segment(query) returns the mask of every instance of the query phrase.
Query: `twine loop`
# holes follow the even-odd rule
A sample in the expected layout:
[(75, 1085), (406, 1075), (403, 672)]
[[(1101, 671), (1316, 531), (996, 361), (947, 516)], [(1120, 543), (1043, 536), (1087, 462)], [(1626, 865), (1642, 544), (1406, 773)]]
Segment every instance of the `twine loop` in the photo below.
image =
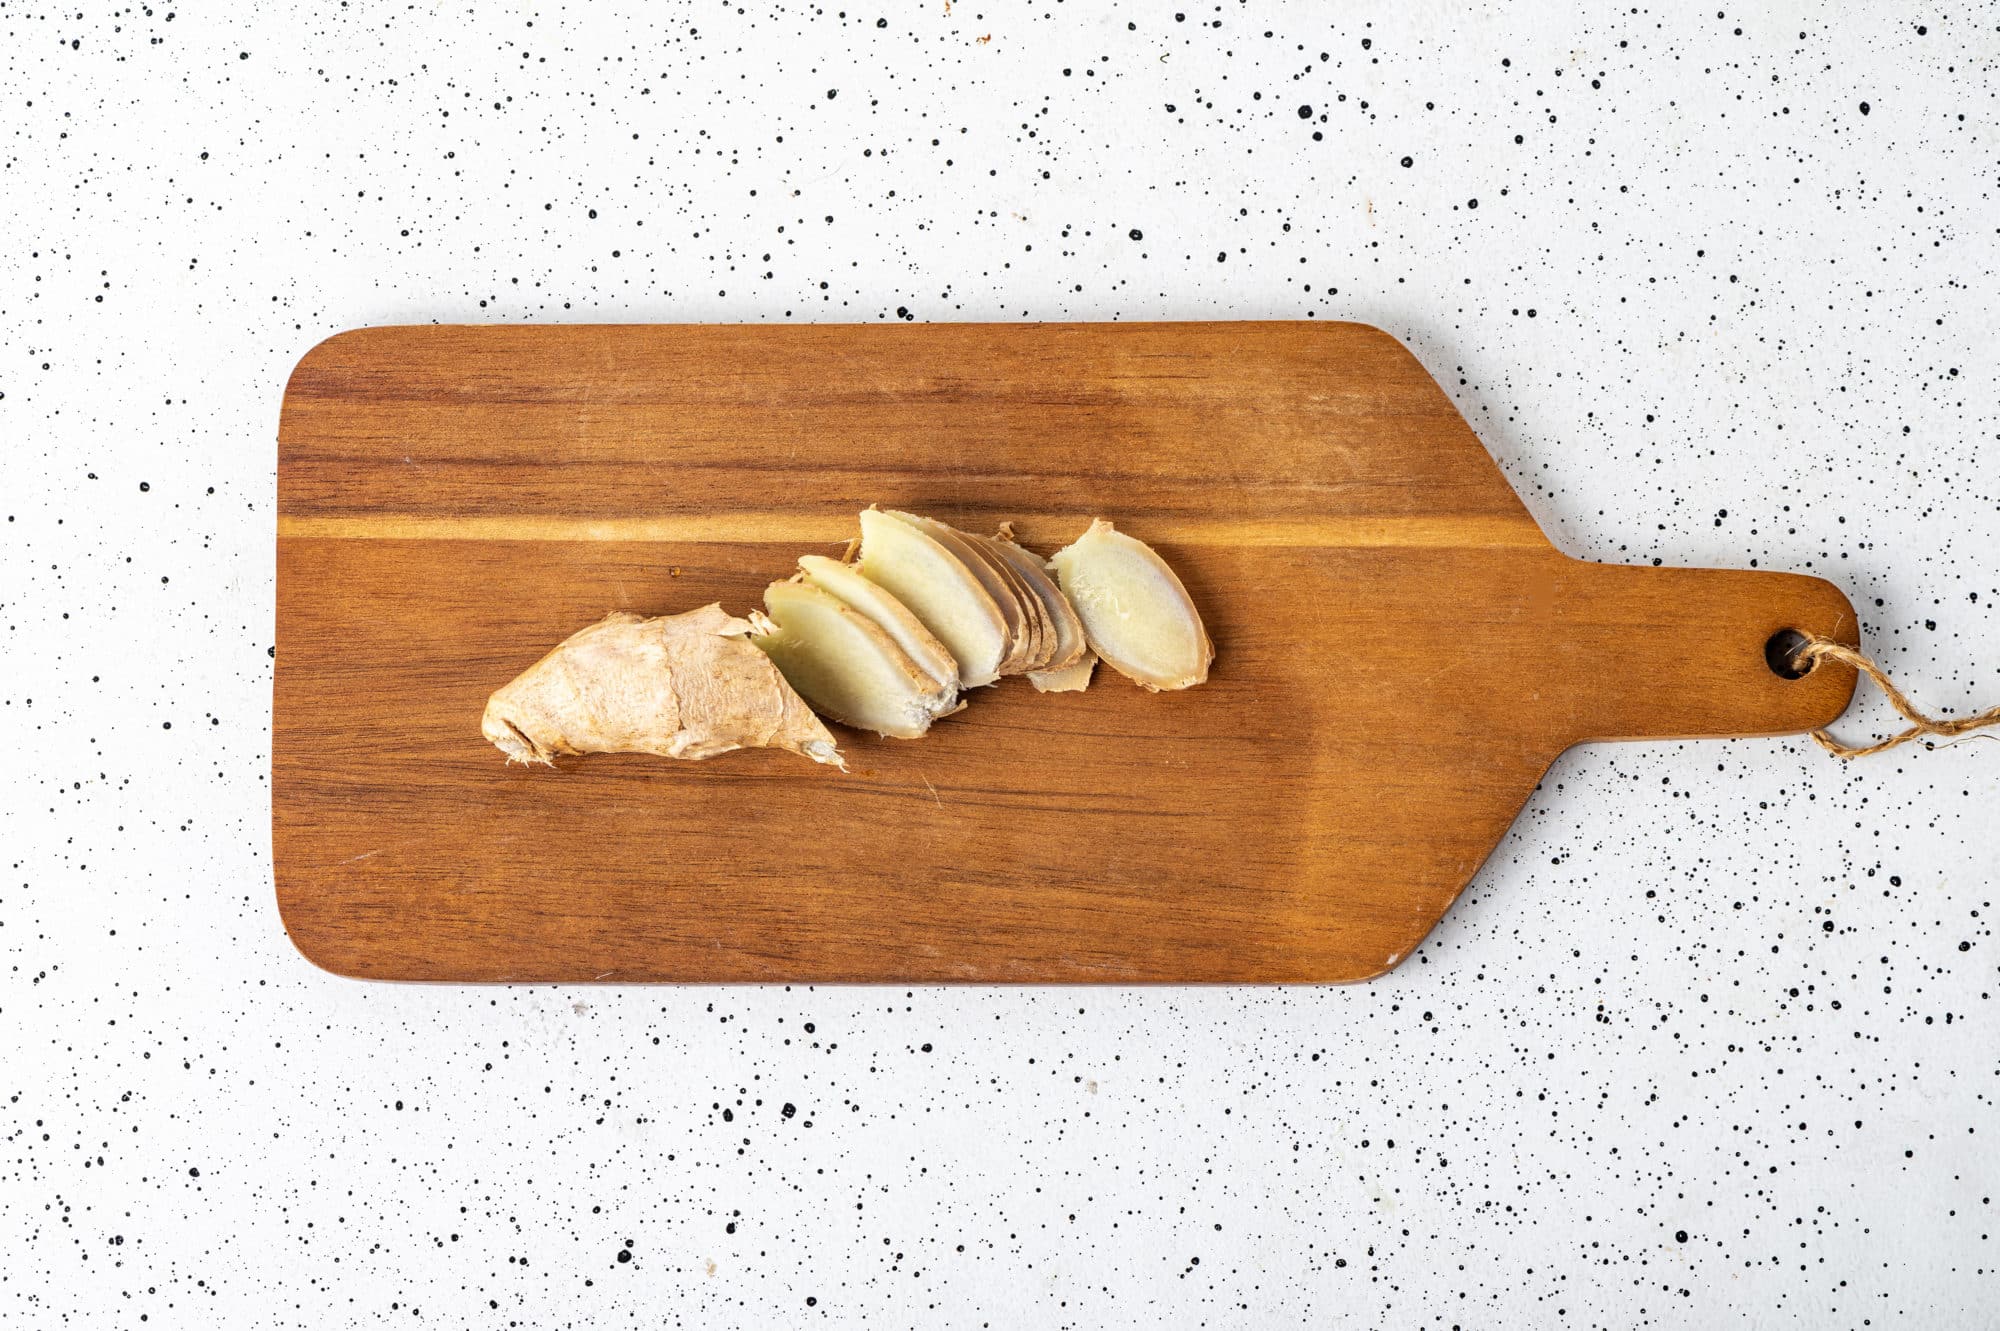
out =
[(1846, 746), (1824, 729), (1813, 731), (1811, 736), (1824, 750), (1845, 761), (1882, 752), (1920, 738), (1956, 739), (1978, 729), (2000, 724), (2000, 705), (1964, 718), (1933, 718), (1916, 708), (1878, 665), (1860, 651), (1823, 637), (1807, 636), (1791, 657), (1793, 665), (1802, 675), (1822, 660), (1827, 658), (1852, 667), (1869, 678), (1879, 688), (1893, 708), (1911, 725), (1905, 731), (1865, 746)]

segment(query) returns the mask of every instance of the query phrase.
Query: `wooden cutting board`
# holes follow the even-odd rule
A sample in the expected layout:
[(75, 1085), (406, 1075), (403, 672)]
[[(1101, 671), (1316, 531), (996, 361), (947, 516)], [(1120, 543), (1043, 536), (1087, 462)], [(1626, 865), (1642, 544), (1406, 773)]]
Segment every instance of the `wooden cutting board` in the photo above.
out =
[[(1329, 982), (1370, 978), (1407, 958), (1478, 869), (1557, 754), (1583, 739), (1795, 733), (1831, 722), (1849, 701), (1854, 673), (1831, 663), (1793, 681), (1767, 664), (1766, 643), (1789, 628), (1856, 642), (1852, 607), (1827, 581), (1778, 573), (1604, 566), (1554, 551), (1442, 390), (1392, 336), (1354, 323), (1051, 325), (395, 327), (342, 333), (309, 351), (287, 386), (280, 429), (273, 824), (277, 896), (290, 937), (316, 963), (347, 976), (442, 981)], [(1045, 553), (1103, 514), (1165, 553), (1202, 609), (1219, 654), (1206, 686), (1150, 695), (1103, 669), (1087, 693), (1044, 696), (1010, 678), (917, 742), (840, 733), (851, 774), (766, 751), (689, 764), (638, 755), (565, 760), (557, 771), (508, 766), (478, 730), (485, 698), (564, 636), (613, 609), (668, 614), (716, 600), (741, 614), (806, 551), (838, 554), (870, 501), (989, 531), (1002, 518)]]

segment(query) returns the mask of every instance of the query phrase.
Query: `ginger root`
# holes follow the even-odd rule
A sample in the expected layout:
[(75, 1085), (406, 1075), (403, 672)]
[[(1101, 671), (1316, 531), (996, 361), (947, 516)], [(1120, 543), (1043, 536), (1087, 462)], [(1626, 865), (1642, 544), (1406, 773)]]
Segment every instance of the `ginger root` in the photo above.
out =
[(960, 691), (1022, 672), (1039, 692), (1083, 691), (1099, 658), (1150, 691), (1181, 689), (1204, 682), (1215, 651), (1185, 586), (1155, 550), (1101, 520), (1045, 562), (1017, 543), (1004, 523), (996, 536), (973, 535), (926, 517), (871, 508), (861, 514), (858, 559), (801, 556), (799, 573), (766, 589), (764, 612), (740, 620), (713, 604), (679, 615), (649, 619), (620, 611), (574, 634), (489, 698), (481, 731), (513, 761), (551, 765), (555, 756), (630, 751), (695, 760), (742, 748), (777, 747), (846, 769), (832, 736), (815, 714), (888, 737), (915, 738), (964, 705)]
[(489, 698), (481, 731), (513, 761), (551, 765), (555, 756), (608, 752), (639, 752), (684, 759), (701, 759), (742, 748), (775, 747), (845, 769), (835, 741), (769, 658), (749, 641), (752, 625), (712, 604), (683, 614), (651, 619), (619, 611), (574, 634)]
[(1181, 689), (1205, 682), (1214, 651), (1197, 610), (1178, 576), (1150, 546), (1115, 530), (1111, 523), (1098, 518), (1080, 538), (1048, 561), (1083, 624), (1091, 650), (1112, 667), (1151, 691)]

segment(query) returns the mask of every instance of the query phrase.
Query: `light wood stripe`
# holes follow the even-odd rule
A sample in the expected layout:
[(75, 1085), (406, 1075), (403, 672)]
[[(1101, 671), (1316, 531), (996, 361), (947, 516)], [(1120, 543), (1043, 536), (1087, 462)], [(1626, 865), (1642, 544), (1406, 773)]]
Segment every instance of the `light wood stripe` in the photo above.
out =
[[(355, 540), (428, 540), (751, 544), (796, 543), (804, 545), (842, 543), (857, 534), (852, 515), (820, 516), (774, 511), (740, 511), (687, 516), (596, 518), (560, 516), (438, 516), (395, 514), (341, 517), (281, 515), (276, 526), (280, 539)], [(1550, 543), (1527, 515), (1329, 517), (1309, 519), (1185, 519), (1154, 515), (1145, 518), (1140, 536), (1164, 544), (1284, 547), (1325, 546), (1343, 547), (1544, 548)], [(1018, 516), (1013, 520), (1024, 529), (1063, 532), (1085, 525), (1075, 514)]]

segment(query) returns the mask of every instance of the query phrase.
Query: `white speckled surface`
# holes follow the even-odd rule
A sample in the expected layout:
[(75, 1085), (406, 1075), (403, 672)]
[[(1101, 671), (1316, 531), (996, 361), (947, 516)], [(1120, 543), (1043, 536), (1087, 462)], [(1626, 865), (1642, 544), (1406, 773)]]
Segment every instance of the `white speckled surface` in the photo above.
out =
[(1475, 885), (1416, 957), (1382, 982), (1336, 991), (459, 989), (368, 986), (321, 975), (288, 948), (271, 900), (267, 822), (274, 430), (281, 384), (304, 348), (338, 328), (389, 321), (1348, 317), (1396, 332), (1445, 383), (1560, 545), (1594, 558), (1812, 570), (1838, 580), (1867, 614), (1866, 643), (1920, 699), (1959, 710), (2000, 699), (1997, 10), (1783, 4), (1750, 14), (1620, 5), (1317, 7), (931, 3), (875, 10), (722, 4), (71, 6), (3, 0), (0, 55), (0, 747), (0, 1322), (26, 1327), (641, 1326), (1990, 1326), (2000, 1299), (1995, 898), (2000, 747), (1980, 742), (1842, 767), (1803, 741), (1590, 747), (1565, 757)]

